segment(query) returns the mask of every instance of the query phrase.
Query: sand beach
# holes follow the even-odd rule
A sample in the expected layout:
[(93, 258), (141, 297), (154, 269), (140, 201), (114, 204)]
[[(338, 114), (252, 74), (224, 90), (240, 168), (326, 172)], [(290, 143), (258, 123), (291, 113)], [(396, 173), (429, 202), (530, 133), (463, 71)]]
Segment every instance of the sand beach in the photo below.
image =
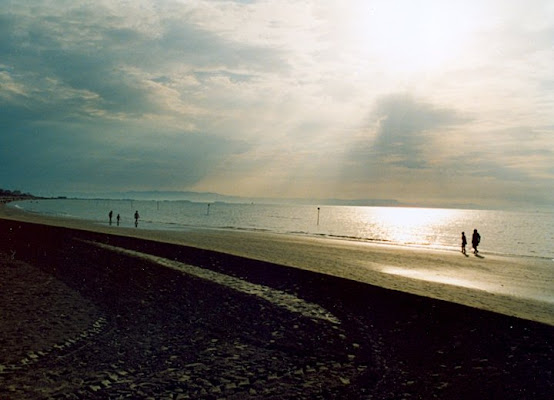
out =
[(553, 388), (554, 278), (553, 260), (486, 255), (465, 257), (459, 253), (262, 233), (215, 231), (174, 232), (124, 228), (28, 214), (0, 205), (0, 398), (17, 399), (37, 398), (114, 399), (122, 398), (183, 399), (432, 399), (549, 399)]

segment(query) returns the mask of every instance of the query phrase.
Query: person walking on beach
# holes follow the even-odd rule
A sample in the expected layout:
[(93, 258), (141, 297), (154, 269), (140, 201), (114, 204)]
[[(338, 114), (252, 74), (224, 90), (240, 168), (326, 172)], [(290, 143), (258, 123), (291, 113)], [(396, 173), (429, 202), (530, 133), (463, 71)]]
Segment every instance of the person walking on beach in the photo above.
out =
[(466, 255), (466, 251), (467, 239), (466, 240), (465, 232), (462, 232), (462, 238), (461, 236), (462, 241), (461, 248), (461, 252), (465, 255)]
[(134, 215), (135, 223), (135, 227), (138, 227), (138, 221), (140, 217), (137, 209)]
[(472, 237), (472, 246), (474, 250), (474, 254), (477, 254), (478, 252), (477, 248), (480, 242), (481, 237), (477, 230), (478, 229), (474, 229)]
[(120, 214), (118, 213), (116, 218), (117, 224), (118, 227), (120, 224)]
[(112, 224), (113, 210), (110, 210), (109, 215), (109, 225), (111, 225)]

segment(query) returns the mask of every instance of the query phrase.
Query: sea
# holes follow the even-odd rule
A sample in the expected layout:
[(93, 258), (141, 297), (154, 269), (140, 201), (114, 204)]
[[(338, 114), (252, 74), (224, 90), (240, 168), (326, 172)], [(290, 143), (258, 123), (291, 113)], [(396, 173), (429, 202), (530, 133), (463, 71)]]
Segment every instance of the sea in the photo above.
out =
[(145, 229), (187, 231), (202, 229), (215, 229), (268, 232), (281, 234), (389, 244), (401, 246), (430, 248), (448, 251), (460, 251), (461, 233), (465, 231), (470, 251), (472, 231), (477, 229), (481, 237), (480, 252), (491, 254), (554, 259), (554, 211), (518, 211), (396, 207), (378, 207), (278, 204), (240, 204), (220, 202), (208, 203), (184, 201), (120, 200), (108, 199), (43, 199), (13, 202), (8, 205), (29, 212), (52, 216), (82, 219), (103, 225), (109, 225), (108, 213), (113, 210), (112, 226), (117, 227), (116, 216), (120, 215), (120, 227), (135, 227), (134, 214), (137, 210), (140, 216), (136, 229)]

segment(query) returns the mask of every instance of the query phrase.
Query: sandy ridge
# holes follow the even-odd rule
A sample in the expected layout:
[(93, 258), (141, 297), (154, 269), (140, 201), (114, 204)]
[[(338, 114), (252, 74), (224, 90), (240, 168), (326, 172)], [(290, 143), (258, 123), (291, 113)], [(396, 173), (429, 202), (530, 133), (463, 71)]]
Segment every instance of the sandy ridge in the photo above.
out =
[(239, 292), (257, 296), (289, 311), (300, 314), (306, 317), (327, 321), (333, 324), (340, 324), (340, 321), (328, 311), (316, 304), (307, 302), (296, 296), (265, 286), (256, 284), (227, 275), (203, 268), (198, 267), (136, 251), (96, 242), (84, 241), (104, 249), (151, 261), (163, 266), (231, 288)]

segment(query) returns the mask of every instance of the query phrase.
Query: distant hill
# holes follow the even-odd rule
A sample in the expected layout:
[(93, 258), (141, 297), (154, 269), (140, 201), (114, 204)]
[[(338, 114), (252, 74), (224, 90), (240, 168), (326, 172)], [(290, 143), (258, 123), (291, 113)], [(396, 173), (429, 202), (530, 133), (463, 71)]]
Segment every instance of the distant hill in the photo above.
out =
[[(188, 201), (202, 203), (213, 203), (218, 202), (248, 204), (252, 203), (263, 204), (298, 204), (302, 205), (339, 206), (418, 207), (464, 209), (489, 209), (479, 204), (467, 203), (444, 202), (424, 203), (415, 203), (402, 202), (395, 199), (348, 199), (326, 198), (281, 198), (232, 196), (211, 192), (177, 191), (156, 191), (137, 191), (103, 192), (88, 193), (84, 192), (67, 192), (47, 195), (46, 198), (71, 198), (94, 199), (115, 199), (169, 201)], [(15, 200), (34, 199), (45, 198), (44, 194), (37, 196), (15, 190), (13, 191), (0, 189), (0, 201), (4, 203)]]
[(398, 201), (391, 199), (336, 199), (332, 198), (324, 199), (319, 199), (313, 198), (309, 199), (291, 198), (283, 199), (259, 197), (251, 197), (231, 196), (210, 192), (176, 191), (126, 191), (124, 192), (86, 193), (73, 193), (65, 194), (69, 197), (88, 198), (119, 199), (150, 200), (185, 200), (195, 202), (213, 203), (214, 202), (239, 203), (294, 204), (335, 205), (370, 206), (397, 206), (401, 205)]

